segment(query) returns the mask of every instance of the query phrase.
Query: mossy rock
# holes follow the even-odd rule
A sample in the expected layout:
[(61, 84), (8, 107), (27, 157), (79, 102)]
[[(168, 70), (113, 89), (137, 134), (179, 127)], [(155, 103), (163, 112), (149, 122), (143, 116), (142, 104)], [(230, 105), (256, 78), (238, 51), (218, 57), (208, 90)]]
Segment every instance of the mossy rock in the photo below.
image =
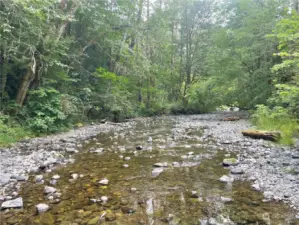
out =
[(93, 218), (89, 220), (88, 219), (87, 225), (95, 225), (99, 223), (100, 217), (101, 216), (97, 216)]
[(34, 221), (36, 223), (34, 224), (45, 225), (54, 225), (55, 223), (55, 219), (53, 215), (49, 213), (45, 213), (41, 215)]
[(224, 159), (222, 163), (224, 167), (225, 166), (233, 166), (238, 164), (238, 160), (235, 158), (226, 158), (228, 159)]

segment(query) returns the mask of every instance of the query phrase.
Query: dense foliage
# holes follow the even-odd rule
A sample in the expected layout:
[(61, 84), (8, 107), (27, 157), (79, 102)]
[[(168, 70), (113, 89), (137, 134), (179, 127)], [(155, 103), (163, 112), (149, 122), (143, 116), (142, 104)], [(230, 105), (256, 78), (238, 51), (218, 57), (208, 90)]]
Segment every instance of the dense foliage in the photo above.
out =
[[(299, 25), (298, 2), (285, 0), (228, 0), (224, 1), (208, 0), (140, 0), (125, 1), (119, 0), (0, 0), (0, 144), (12, 142), (22, 137), (60, 131), (89, 120), (107, 118), (117, 121), (140, 115), (155, 115), (169, 113), (196, 113), (213, 111), (221, 105), (237, 106), (243, 109), (257, 109), (254, 116), (257, 125), (269, 128), (263, 125), (268, 114), (281, 118), (289, 119), (296, 124), (299, 117), (299, 67)], [(18, 135), (10, 135), (12, 140), (4, 141), (6, 133), (11, 131)], [(295, 126), (289, 136), (295, 132)]]

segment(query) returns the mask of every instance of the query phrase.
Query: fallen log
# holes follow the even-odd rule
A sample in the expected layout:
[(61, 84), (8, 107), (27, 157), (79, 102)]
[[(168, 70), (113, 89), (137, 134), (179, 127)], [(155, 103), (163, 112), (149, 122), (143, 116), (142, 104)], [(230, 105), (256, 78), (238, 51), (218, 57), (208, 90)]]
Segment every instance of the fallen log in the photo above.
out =
[(281, 138), (281, 133), (277, 131), (272, 131), (254, 130), (245, 130), (241, 133), (245, 136), (250, 137), (256, 139), (262, 139), (276, 142), (277, 141)]
[(242, 118), (238, 117), (234, 116), (236, 117), (227, 117), (221, 120), (224, 121), (236, 121), (241, 119)]

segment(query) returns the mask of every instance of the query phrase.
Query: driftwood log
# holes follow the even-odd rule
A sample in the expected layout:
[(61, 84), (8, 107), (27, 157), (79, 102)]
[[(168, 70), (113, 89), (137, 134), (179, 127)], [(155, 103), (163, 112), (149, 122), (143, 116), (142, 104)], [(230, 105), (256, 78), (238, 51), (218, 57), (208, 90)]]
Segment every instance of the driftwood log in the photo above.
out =
[(224, 121), (236, 121), (242, 119), (239, 117), (233, 116), (235, 117), (227, 117), (221, 120)]
[(272, 131), (254, 130), (245, 130), (241, 133), (245, 136), (247, 136), (256, 139), (262, 139), (276, 142), (277, 141), (281, 138), (281, 133), (277, 131)]

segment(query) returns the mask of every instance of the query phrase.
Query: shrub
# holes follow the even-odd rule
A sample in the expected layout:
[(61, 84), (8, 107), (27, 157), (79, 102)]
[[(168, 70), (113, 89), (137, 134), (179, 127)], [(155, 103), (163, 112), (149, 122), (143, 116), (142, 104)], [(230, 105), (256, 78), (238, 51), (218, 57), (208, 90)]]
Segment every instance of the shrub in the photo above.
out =
[(298, 122), (296, 118), (295, 120), (287, 109), (280, 106), (277, 106), (273, 108), (272, 109), (267, 106), (263, 105), (257, 105), (257, 109), (256, 110), (252, 116), (252, 120), (253, 122), (258, 128), (268, 130), (276, 130), (281, 132), (282, 133), (282, 137), (280, 142), (283, 144), (292, 144), (294, 143), (293, 136), (297, 131), (298, 133)]

